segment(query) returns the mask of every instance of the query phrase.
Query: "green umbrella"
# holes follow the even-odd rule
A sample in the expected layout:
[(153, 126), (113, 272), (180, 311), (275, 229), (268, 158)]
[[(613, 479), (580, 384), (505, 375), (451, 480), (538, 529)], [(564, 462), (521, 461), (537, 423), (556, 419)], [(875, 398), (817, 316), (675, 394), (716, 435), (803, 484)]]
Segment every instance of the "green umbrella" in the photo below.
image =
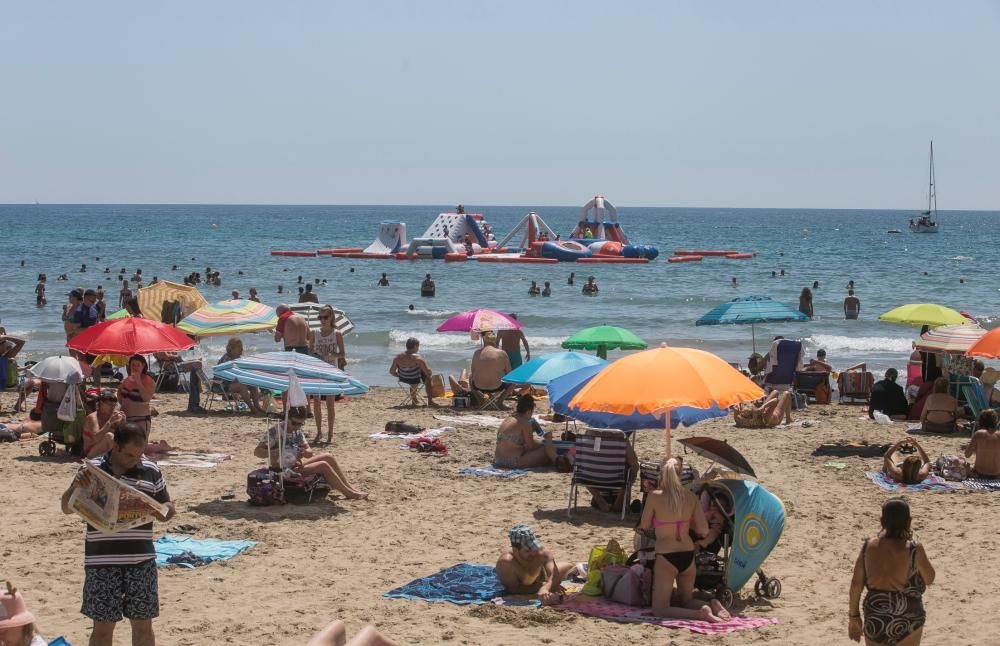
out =
[(607, 359), (607, 349), (636, 350), (646, 349), (648, 344), (629, 330), (613, 326), (597, 326), (584, 329), (579, 331), (567, 339), (561, 344), (564, 349), (596, 350), (598, 357)]
[(106, 320), (116, 320), (124, 318), (127, 318), (131, 316), (127, 309), (123, 308), (110, 314), (106, 316)]

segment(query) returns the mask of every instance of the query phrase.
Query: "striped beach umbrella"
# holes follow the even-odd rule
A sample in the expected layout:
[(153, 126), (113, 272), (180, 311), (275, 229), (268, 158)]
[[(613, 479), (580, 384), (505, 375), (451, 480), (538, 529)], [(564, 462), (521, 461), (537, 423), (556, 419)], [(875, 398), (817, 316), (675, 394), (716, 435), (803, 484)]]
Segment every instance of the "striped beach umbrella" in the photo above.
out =
[(928, 352), (965, 354), (987, 331), (979, 325), (969, 324), (967, 325), (947, 325), (933, 328), (922, 334), (915, 344), (917, 350)]
[(178, 323), (177, 328), (189, 334), (199, 337), (222, 335), (230, 335), (271, 330), (277, 325), (278, 320), (274, 308), (257, 302), (246, 300), (227, 300), (201, 307)]
[(368, 392), (368, 387), (348, 374), (325, 362), (312, 356), (294, 352), (268, 352), (244, 356), (235, 360), (218, 364), (213, 369), (214, 376), (224, 381), (234, 381), (247, 385), (257, 386), (263, 389), (286, 392), (289, 387), (289, 374), (294, 373), (300, 385), (307, 395), (358, 395)]
[(166, 281), (161, 281), (146, 287), (140, 288), (137, 295), (140, 312), (143, 317), (151, 320), (162, 321), (164, 302), (175, 301), (180, 305), (180, 318), (187, 316), (200, 308), (208, 305), (208, 301), (204, 297), (195, 287)]
[[(289, 304), (289, 309), (305, 318), (307, 322), (309, 329), (314, 330), (320, 329), (321, 325), (319, 318), (319, 312), (323, 305), (308, 303)], [(334, 328), (342, 334), (346, 334), (355, 329), (355, 326), (343, 310), (331, 307), (334, 312)]]

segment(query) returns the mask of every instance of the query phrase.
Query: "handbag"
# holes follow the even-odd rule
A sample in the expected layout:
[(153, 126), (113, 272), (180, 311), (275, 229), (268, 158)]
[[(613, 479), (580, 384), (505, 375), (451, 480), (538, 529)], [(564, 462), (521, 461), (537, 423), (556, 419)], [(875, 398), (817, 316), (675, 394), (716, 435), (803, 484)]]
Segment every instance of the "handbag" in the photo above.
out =
[(74, 385), (70, 385), (67, 389), (58, 409), (57, 414), (58, 419), (65, 422), (74, 422), (77, 416), (77, 412), (81, 407), (80, 396), (78, 387)]
[(606, 566), (602, 572), (602, 587), (604, 597), (612, 601), (630, 606), (647, 607), (651, 606), (652, 574), (649, 569), (639, 564), (630, 566), (620, 565)]
[(581, 592), (590, 596), (599, 596), (603, 595), (602, 578), (602, 570), (609, 565), (623, 565), (627, 560), (627, 556), (617, 541), (612, 539), (605, 545), (599, 545), (592, 548), (588, 560), (588, 571), (587, 580)]

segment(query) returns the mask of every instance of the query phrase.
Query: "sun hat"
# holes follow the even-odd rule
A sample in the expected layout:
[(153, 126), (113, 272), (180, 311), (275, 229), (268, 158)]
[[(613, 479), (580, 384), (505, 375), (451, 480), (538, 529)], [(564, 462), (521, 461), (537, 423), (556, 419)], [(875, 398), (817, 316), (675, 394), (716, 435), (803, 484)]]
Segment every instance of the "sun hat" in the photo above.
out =
[(509, 533), (510, 542), (513, 547), (530, 550), (537, 550), (541, 549), (542, 545), (531, 528), (524, 524), (520, 524), (513, 527)]
[(16, 628), (34, 623), (34, 617), (28, 610), (23, 597), (9, 581), (6, 584), (7, 590), (0, 593), (0, 629)]

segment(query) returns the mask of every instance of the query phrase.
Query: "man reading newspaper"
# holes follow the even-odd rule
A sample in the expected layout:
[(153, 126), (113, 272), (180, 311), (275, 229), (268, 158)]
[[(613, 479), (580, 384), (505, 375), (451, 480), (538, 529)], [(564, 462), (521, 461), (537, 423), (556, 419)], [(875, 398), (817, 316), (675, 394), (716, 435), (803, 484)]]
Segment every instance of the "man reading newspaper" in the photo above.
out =
[[(90, 646), (112, 645), (115, 625), (124, 617), (130, 619), (133, 646), (153, 645), (155, 641), (152, 624), (159, 611), (158, 584), (152, 535), (153, 517), (165, 522), (175, 515), (175, 510), (159, 468), (142, 454), (147, 440), (144, 430), (129, 422), (114, 431), (114, 443), (111, 451), (80, 470), (62, 497), (63, 513), (76, 513), (112, 529), (106, 532), (87, 523), (85, 550), (85, 577), (81, 612), (94, 621)], [(94, 467), (126, 486), (108, 487), (103, 475), (92, 473)], [(102, 516), (101, 511), (110, 509), (114, 514), (113, 518)], [(109, 494), (119, 498), (114, 504), (108, 505)], [(138, 525), (134, 523), (148, 518), (148, 522)]]

